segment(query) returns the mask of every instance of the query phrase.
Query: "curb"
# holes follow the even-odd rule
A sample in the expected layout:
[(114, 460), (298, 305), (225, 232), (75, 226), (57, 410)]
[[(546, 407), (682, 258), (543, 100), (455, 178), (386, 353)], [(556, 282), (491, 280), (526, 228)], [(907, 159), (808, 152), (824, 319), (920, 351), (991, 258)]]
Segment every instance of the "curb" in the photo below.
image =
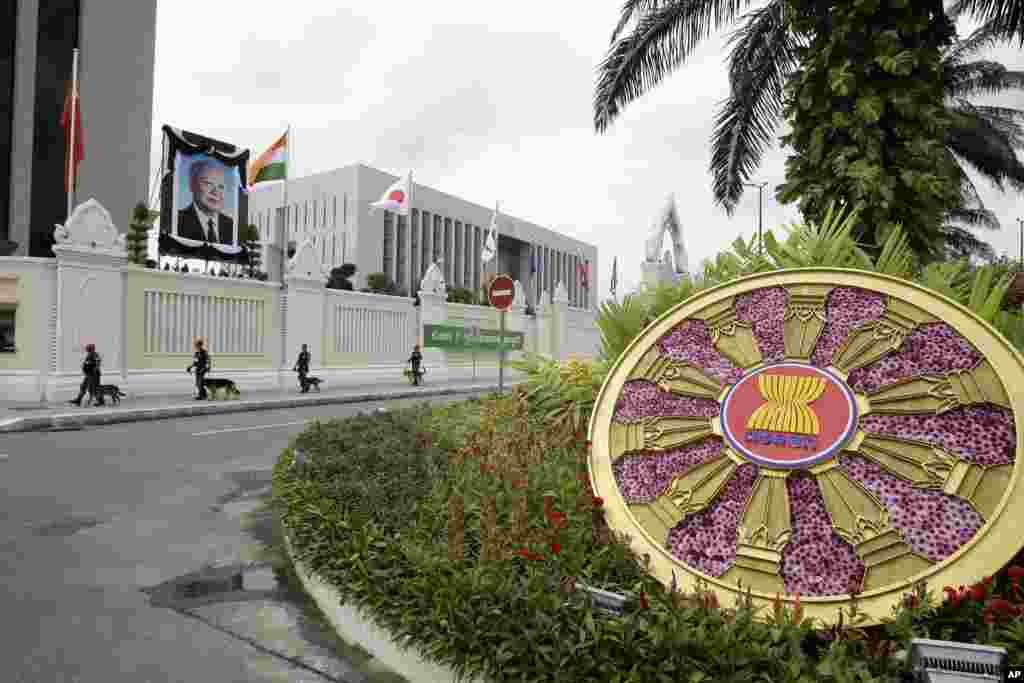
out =
[(287, 529), (283, 528), (283, 537), (286, 553), (306, 593), (314, 602), (343, 641), (357, 645), (368, 652), (385, 667), (412, 683), (488, 683), (484, 678), (460, 679), (450, 667), (428, 660), (413, 646), (400, 644), (389, 632), (378, 625), (373, 618), (354, 606), (345, 603), (336, 589), (305, 566), (296, 556)]
[(254, 401), (226, 401), (222, 403), (191, 404), (143, 409), (116, 410), (118, 412), (67, 413), (13, 418), (0, 423), (0, 433), (31, 432), (58, 428), (113, 424), (257, 411), (296, 407), (309, 407), (325, 405), (337, 405), (412, 398), (457, 395), (498, 390), (497, 384), (487, 384), (433, 389), (366, 393), (330, 396), (310, 396)]

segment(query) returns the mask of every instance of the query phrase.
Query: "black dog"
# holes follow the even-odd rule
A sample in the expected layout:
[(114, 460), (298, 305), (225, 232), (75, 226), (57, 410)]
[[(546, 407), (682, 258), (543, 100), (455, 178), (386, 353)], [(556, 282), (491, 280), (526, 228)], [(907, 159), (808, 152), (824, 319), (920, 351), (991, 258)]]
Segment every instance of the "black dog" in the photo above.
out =
[(215, 400), (219, 391), (223, 391), (227, 397), (240, 398), (240, 392), (235, 384), (232, 380), (220, 378), (203, 379), (204, 386)]
[(110, 398), (114, 405), (118, 405), (120, 403), (120, 399), (128, 395), (122, 392), (117, 385), (109, 384), (107, 385), (100, 385), (98, 388), (99, 397), (101, 400), (107, 397)]
[(304, 381), (300, 380), (301, 391), (304, 393), (308, 392), (309, 388), (311, 387), (315, 388), (318, 393), (320, 392), (320, 385), (322, 381), (320, 378), (312, 376), (307, 376)]

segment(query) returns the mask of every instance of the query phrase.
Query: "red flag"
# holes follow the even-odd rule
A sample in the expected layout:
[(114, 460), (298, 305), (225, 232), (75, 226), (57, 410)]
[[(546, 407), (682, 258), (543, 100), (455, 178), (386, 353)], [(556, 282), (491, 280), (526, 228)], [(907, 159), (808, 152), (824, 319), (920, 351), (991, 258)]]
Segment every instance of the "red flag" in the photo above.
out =
[(581, 286), (585, 289), (588, 289), (589, 281), (589, 261), (581, 261), (578, 265), (578, 273)]
[[(84, 158), (84, 133), (81, 123), (81, 109), (77, 90), (73, 82), (69, 87), (64, 103), (64, 108), (61, 119), (61, 125), (65, 132), (65, 145), (66, 149), (65, 166), (65, 185), (66, 191), (71, 192), (72, 182), (77, 189), (78, 171), (80, 163)], [(71, 117), (72, 101), (74, 102), (75, 119), (73, 128), (69, 125)], [(71, 160), (71, 147), (72, 129), (74, 134), (73, 164)]]

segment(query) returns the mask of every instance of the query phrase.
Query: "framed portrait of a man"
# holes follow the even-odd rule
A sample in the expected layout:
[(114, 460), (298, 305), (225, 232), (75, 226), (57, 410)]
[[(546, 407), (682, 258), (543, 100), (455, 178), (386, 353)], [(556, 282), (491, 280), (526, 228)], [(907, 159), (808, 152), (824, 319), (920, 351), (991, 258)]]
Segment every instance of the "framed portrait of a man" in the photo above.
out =
[(171, 234), (178, 238), (234, 247), (238, 247), (238, 199), (241, 180), (237, 166), (228, 166), (214, 157), (201, 153), (189, 154), (179, 151), (175, 155), (175, 167)]

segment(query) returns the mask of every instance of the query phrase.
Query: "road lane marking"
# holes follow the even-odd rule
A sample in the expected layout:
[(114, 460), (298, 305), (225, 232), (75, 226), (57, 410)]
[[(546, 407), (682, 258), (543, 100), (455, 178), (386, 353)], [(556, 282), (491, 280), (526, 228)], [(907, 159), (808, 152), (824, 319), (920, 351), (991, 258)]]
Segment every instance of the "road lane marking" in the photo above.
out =
[(193, 433), (190, 435), (194, 437), (201, 436), (205, 436), (237, 432), (286, 427), (304, 425), (313, 420), (302, 420), (302, 421), (252, 426), (224, 428)]

